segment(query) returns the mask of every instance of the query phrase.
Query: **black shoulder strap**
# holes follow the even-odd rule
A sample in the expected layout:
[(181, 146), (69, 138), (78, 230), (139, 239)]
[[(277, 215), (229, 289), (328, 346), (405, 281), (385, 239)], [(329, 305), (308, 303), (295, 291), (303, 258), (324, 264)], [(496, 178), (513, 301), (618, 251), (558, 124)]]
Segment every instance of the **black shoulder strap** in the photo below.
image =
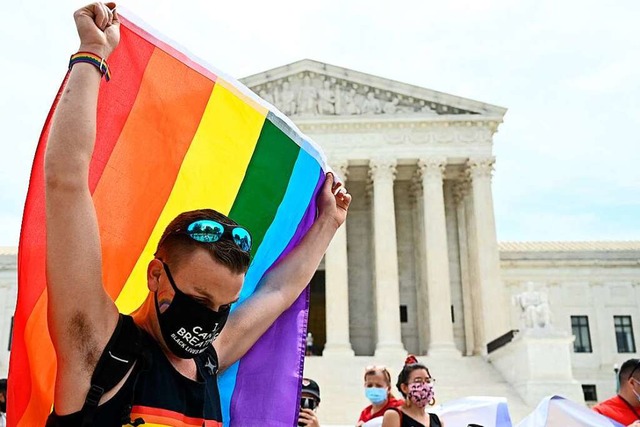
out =
[(196, 358), (200, 363), (201, 367), (205, 369), (206, 373), (213, 376), (217, 374), (219, 369), (218, 362), (218, 357), (213, 345), (209, 345), (203, 353), (199, 354)]
[(106, 346), (97, 364), (91, 379), (91, 386), (82, 409), (82, 427), (89, 427), (93, 424), (93, 420), (100, 400), (105, 392), (114, 388), (125, 376), (142, 354), (143, 349), (141, 332), (134, 322), (131, 316), (120, 314), (117, 326), (112, 336)]
[[(430, 421), (430, 425), (433, 427), (439, 427), (442, 425), (440, 420), (437, 414), (429, 413)], [(483, 426), (478, 426), (481, 427)]]

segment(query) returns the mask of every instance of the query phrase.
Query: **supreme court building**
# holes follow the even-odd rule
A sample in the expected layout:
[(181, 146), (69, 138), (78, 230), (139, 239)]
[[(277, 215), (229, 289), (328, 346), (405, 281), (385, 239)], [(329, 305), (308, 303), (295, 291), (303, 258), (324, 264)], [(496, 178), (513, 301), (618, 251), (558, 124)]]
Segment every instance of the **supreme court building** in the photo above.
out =
[[(470, 395), (506, 396), (514, 419), (521, 419), (546, 394), (560, 393), (587, 404), (610, 397), (615, 391), (614, 366), (638, 355), (634, 335), (640, 328), (640, 242), (497, 242), (492, 192), (493, 140), (507, 109), (306, 59), (244, 78), (243, 83), (291, 118), (296, 125), (323, 148), (333, 169), (341, 176), (354, 199), (345, 226), (339, 230), (311, 284), (309, 330), (313, 337), (312, 355), (305, 358), (305, 374), (319, 382), (323, 399), (318, 413), (322, 425), (354, 425), (362, 408), (367, 405), (362, 389), (363, 371), (366, 365), (384, 364), (396, 377), (407, 353), (416, 354), (436, 379), (436, 397), (439, 402)], [(0, 377), (8, 368), (9, 329), (15, 304), (15, 248), (0, 249)]]
[(324, 278), (314, 291), (318, 294), (324, 284), (324, 294), (312, 299), (310, 330), (314, 337), (314, 345), (325, 354), (333, 352), (360, 355), (377, 355), (407, 351), (417, 354), (448, 351), (481, 354), (486, 343), (507, 331), (508, 311), (494, 309), (507, 301), (500, 287), (500, 267), (491, 192), (492, 138), (507, 111), (503, 108), (391, 81), (313, 61), (305, 60), (246, 78), (243, 82), (286, 114), (324, 149), (334, 170), (345, 180), (353, 200), (346, 226), (338, 232), (324, 260)]

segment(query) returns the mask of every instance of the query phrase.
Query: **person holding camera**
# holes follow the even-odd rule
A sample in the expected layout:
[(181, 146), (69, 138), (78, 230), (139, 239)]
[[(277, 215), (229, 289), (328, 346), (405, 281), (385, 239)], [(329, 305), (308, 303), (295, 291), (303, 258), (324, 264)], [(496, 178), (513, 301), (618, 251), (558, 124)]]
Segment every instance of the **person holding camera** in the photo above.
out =
[(319, 421), (315, 412), (319, 405), (321, 400), (320, 395), (320, 390), (318, 385), (313, 379), (303, 378), (302, 383), (301, 401), (298, 422), (297, 426), (316, 427), (320, 427)]

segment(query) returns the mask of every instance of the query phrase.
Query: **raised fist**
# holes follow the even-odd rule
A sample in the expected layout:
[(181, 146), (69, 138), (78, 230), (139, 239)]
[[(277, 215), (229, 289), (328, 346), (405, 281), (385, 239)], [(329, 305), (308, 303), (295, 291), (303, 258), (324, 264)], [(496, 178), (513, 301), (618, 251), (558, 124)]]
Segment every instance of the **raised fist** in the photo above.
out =
[(86, 51), (91, 52), (105, 59), (107, 58), (119, 43), (120, 35), (120, 25), (117, 14), (115, 10), (115, 3), (93, 3), (78, 10), (74, 13), (74, 18), (80, 39), (80, 51)]

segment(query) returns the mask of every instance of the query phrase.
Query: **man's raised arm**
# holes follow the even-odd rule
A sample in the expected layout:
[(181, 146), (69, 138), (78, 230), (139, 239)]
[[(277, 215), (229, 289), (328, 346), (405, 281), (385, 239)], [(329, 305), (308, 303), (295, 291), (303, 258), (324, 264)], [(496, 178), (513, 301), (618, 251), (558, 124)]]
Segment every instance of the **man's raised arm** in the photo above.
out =
[[(93, 64), (79, 62), (74, 64), (53, 118), (45, 156), (46, 217), (47, 225), (47, 256), (46, 260), (49, 328), (58, 358), (58, 370), (55, 401), (58, 414), (79, 410), (89, 387), (89, 379), (98, 359), (117, 323), (118, 311), (102, 285), (101, 254), (100, 240), (96, 215), (88, 184), (89, 167), (95, 142), (97, 102), (101, 73)], [(76, 11), (74, 17), (81, 42), (80, 51), (89, 52), (106, 59), (119, 42), (119, 23), (112, 9), (116, 5), (95, 3)]]
[(214, 343), (219, 359), (220, 370), (225, 369), (245, 354), (249, 349), (285, 310), (292, 305), (310, 281), (336, 231), (345, 221), (351, 197), (342, 187), (340, 183), (335, 184), (333, 174), (327, 174), (324, 184), (318, 196), (318, 218), (298, 245), (263, 278), (254, 294), (233, 311), (226, 326)]

